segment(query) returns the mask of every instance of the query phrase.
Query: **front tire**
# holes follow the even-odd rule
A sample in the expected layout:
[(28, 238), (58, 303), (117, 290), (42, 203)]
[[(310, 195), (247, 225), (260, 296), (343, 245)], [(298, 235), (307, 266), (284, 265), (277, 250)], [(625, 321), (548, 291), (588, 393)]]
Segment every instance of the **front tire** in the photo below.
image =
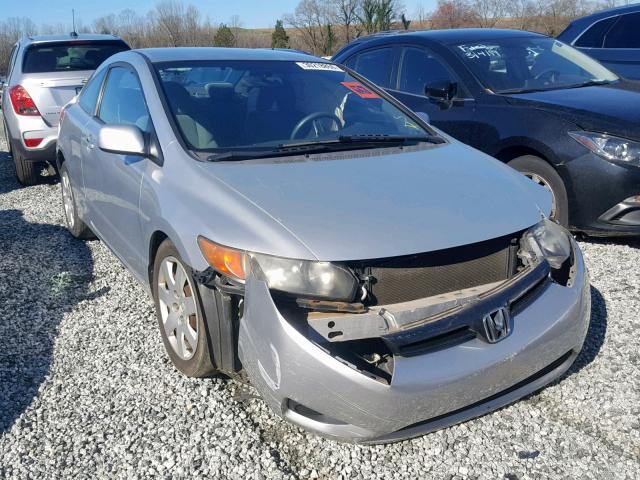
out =
[(10, 144), (10, 152), (12, 156), (14, 164), (17, 180), (24, 186), (30, 186), (39, 183), (40, 179), (40, 173), (42, 166), (40, 163), (26, 160), (20, 152), (13, 145), (11, 140), (7, 140)]
[(66, 166), (64, 163), (60, 169), (60, 174), (63, 206), (64, 210), (67, 229), (73, 237), (80, 239), (89, 239), (96, 238), (90, 229), (78, 216), (75, 198), (71, 184), (69, 174)]
[(168, 239), (159, 246), (154, 262), (153, 279), (153, 293), (158, 321), (164, 345), (171, 360), (178, 370), (190, 377), (207, 377), (217, 373), (209, 348), (208, 335), (202, 304), (191, 268), (185, 264), (176, 248)]
[(534, 155), (525, 155), (516, 158), (508, 162), (508, 165), (517, 170), (535, 182), (549, 190), (552, 195), (552, 205), (551, 218), (563, 226), (568, 227), (568, 198), (565, 186), (563, 180), (552, 166), (544, 160)]

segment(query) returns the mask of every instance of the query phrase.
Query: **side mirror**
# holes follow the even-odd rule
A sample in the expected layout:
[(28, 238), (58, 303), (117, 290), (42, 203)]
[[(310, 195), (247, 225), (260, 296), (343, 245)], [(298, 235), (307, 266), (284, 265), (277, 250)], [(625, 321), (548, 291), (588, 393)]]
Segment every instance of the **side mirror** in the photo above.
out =
[(149, 150), (143, 132), (136, 125), (107, 125), (101, 126), (98, 136), (98, 147), (105, 152), (123, 155), (145, 156), (149, 156)]
[(430, 124), (430, 116), (425, 112), (415, 112), (418, 117), (423, 121), (428, 124)]
[(439, 82), (431, 84), (425, 85), (425, 93), (428, 98), (433, 101), (450, 106), (451, 102), (457, 93), (457, 83), (453, 83), (447, 80)]

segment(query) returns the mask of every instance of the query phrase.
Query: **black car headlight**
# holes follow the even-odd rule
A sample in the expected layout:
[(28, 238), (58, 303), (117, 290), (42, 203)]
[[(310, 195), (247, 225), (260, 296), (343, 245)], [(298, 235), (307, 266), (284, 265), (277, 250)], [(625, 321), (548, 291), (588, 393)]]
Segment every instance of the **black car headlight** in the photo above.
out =
[(548, 219), (544, 219), (524, 233), (523, 239), (536, 256), (546, 259), (552, 269), (560, 269), (566, 261), (571, 255), (572, 250), (570, 234), (565, 228), (554, 222)]
[(578, 142), (594, 153), (607, 160), (620, 163), (637, 165), (640, 166), (640, 143), (635, 141), (602, 133), (580, 131), (576, 132), (569, 132), (569, 135)]
[(349, 302), (353, 301), (358, 285), (358, 281), (352, 272), (346, 268), (329, 262), (322, 262), (292, 259), (260, 254), (251, 253), (251, 268), (254, 275), (267, 283), (270, 289), (288, 293), (296, 296)]
[(250, 271), (258, 278), (266, 282), (270, 289), (301, 297), (349, 302), (353, 301), (359, 283), (355, 276), (348, 268), (329, 262), (324, 262), (292, 259), (245, 251), (221, 245), (201, 236), (197, 240), (201, 251), (208, 264), (217, 272), (240, 284), (244, 283)]

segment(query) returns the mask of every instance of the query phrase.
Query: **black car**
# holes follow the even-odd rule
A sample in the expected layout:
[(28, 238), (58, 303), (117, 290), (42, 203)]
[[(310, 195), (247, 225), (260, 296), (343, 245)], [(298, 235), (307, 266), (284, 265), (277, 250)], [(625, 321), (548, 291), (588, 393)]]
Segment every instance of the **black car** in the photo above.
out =
[(634, 79), (640, 79), (640, 4), (636, 4), (604, 10), (578, 19), (572, 22), (557, 38), (562, 41), (571, 45), (598, 60), (603, 64), (621, 76)]
[(337, 52), (334, 59), (377, 83), (414, 111), (427, 113), (433, 125), (454, 137), (507, 163), (551, 190), (554, 198), (554, 216), (559, 222), (579, 231), (594, 235), (640, 234), (640, 82), (623, 80), (594, 60), (562, 42), (539, 34), (512, 30), (484, 29), (409, 32), (389, 32), (358, 39)]

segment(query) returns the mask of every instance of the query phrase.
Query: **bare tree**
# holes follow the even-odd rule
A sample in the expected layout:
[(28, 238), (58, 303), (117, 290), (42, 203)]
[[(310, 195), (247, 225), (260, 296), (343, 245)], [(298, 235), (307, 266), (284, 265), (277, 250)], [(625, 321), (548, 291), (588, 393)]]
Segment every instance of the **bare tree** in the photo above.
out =
[(184, 4), (176, 0), (165, 0), (157, 4), (153, 12), (153, 18), (163, 34), (166, 36), (168, 46), (178, 46), (184, 44)]
[(334, 23), (335, 18), (329, 4), (324, 3), (320, 0), (301, 0), (293, 14), (285, 16), (284, 21), (294, 28), (299, 33), (306, 48), (310, 49), (313, 53), (325, 55), (330, 54), (334, 39), (332, 30), (328, 27)]
[(507, 11), (509, 15), (515, 22), (514, 27), (525, 30), (531, 28), (532, 24), (532, 18), (535, 14), (535, 5), (533, 0), (511, 0), (508, 6)]
[(459, 28), (472, 25), (476, 22), (470, 5), (467, 0), (438, 0), (437, 8), (433, 13), (431, 17), (431, 24), (432, 28)]
[(345, 43), (349, 43), (354, 37), (358, 36), (359, 31), (357, 30), (358, 14), (362, 4), (362, 0), (331, 0), (331, 5), (335, 11), (335, 16), (338, 22), (342, 27), (344, 31)]
[(414, 17), (414, 25), (417, 24), (419, 28), (426, 28), (429, 19), (429, 15), (422, 2), (417, 4), (413, 17)]
[(506, 14), (508, 6), (511, 0), (473, 0), (471, 7), (472, 11), (474, 14), (480, 27), (485, 28), (493, 28), (499, 20), (503, 18)]

